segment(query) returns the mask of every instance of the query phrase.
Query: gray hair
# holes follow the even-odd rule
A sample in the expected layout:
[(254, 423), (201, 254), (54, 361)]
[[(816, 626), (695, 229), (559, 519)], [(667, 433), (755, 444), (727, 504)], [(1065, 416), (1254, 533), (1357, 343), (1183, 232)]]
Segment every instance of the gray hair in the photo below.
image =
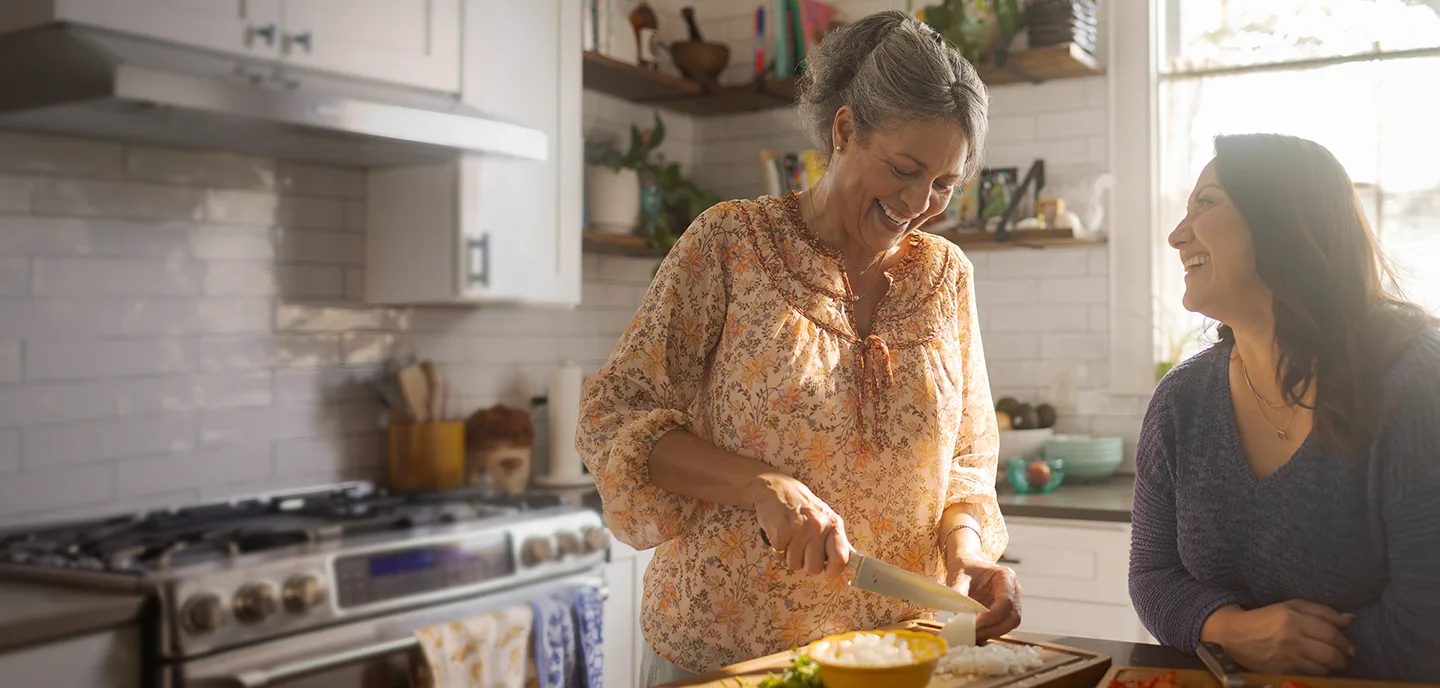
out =
[(893, 10), (874, 13), (843, 27), (826, 36), (808, 56), (796, 106), (810, 139), (825, 152), (833, 150), (832, 128), (835, 116), (843, 105), (851, 109), (862, 144), (869, 133), (913, 122), (947, 121), (956, 124), (970, 138), (970, 149), (962, 168), (962, 177), (968, 181), (978, 172), (988, 126), (988, 94), (974, 67), (927, 25), (904, 12)]

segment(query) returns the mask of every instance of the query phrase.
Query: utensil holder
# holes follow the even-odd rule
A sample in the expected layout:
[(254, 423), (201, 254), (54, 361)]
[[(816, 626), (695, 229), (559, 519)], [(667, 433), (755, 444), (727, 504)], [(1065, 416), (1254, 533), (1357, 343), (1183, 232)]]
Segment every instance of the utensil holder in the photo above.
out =
[(388, 481), (392, 490), (401, 492), (452, 489), (462, 486), (465, 481), (465, 426), (461, 420), (391, 424), (388, 429)]

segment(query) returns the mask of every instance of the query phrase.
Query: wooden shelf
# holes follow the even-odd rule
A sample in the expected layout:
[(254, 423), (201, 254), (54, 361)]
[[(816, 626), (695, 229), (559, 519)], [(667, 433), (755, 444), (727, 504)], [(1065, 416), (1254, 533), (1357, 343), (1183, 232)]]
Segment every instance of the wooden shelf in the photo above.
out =
[(951, 241), (967, 251), (1057, 247), (1078, 247), (1103, 245), (1106, 239), (1079, 239), (1074, 237), (1071, 229), (1061, 230), (1012, 230), (1007, 241), (1003, 242), (997, 241), (992, 233), (975, 231), (966, 232), (946, 231), (938, 232), (937, 235)]
[[(795, 102), (796, 79), (769, 80), (761, 88), (752, 83), (723, 86), (711, 91), (691, 80), (667, 73), (649, 70), (587, 50), (584, 54), (583, 84), (585, 88), (601, 92), (635, 103), (655, 106), (698, 117), (731, 115), (789, 107)], [(1091, 76), (1105, 73), (1093, 57), (1074, 43), (1010, 53), (1003, 68), (987, 63), (977, 67), (981, 78), (988, 86), (1027, 82), (1036, 83), (1051, 80)]]
[(594, 231), (583, 231), (582, 236), (582, 251), (588, 253), (637, 257), (645, 257), (658, 258), (646, 238), (635, 235), (620, 235)]
[[(1003, 243), (995, 240), (992, 234), (979, 232), (940, 232), (936, 234), (951, 241), (968, 251), (1061, 247), (1078, 247), (1104, 245), (1105, 239), (1075, 239), (1069, 230), (1020, 230), (1011, 232), (1011, 240)], [(618, 235), (592, 231), (582, 232), (582, 251), (586, 253), (659, 259), (645, 237), (633, 235)]]
[(1010, 53), (1003, 66), (987, 63), (981, 64), (977, 69), (982, 80), (988, 87), (1021, 82), (1039, 83), (1052, 80), (1085, 77), (1103, 74), (1103, 70), (1092, 55), (1073, 43), (1069, 43)]

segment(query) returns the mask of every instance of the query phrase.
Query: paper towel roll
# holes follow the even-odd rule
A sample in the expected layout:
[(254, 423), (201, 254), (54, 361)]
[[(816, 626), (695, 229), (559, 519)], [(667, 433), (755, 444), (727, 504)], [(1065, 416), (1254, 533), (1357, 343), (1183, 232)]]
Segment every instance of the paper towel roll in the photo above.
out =
[(580, 366), (567, 362), (552, 371), (548, 392), (549, 463), (548, 474), (538, 479), (539, 483), (558, 486), (590, 483), (590, 477), (585, 475), (582, 461), (575, 447), (575, 437), (579, 421), (583, 375)]

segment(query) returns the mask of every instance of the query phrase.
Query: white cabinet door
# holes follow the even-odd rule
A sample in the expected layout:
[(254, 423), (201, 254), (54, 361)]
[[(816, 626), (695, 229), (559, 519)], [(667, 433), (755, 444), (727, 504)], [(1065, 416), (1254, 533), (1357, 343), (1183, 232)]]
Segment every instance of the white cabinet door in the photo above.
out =
[(494, 170), (495, 183), (512, 187), (503, 200), (517, 205), (525, 227), (519, 235), (505, 239), (511, 246), (496, 249), (496, 255), (513, 256), (528, 253), (528, 259), (496, 266), (496, 284), (516, 286), (523, 294), (546, 295), (546, 303), (577, 304), (580, 298), (580, 236), (583, 172), (581, 53), (581, 17), (571, 0), (530, 0), (522, 4), (507, 0), (466, 0), (464, 7), (464, 57), (461, 97), (465, 104), (493, 118), (540, 130), (549, 136), (548, 160), (541, 164), (491, 159), (484, 163)]
[[(546, 160), (523, 159), (499, 155), (468, 155), (456, 162), (410, 169), (371, 170), (369, 178), (366, 295), (370, 302), (392, 304), (455, 303), (515, 303), (552, 306), (575, 306), (580, 302), (583, 148), (581, 128), (581, 68), (580, 13), (565, 9), (571, 0), (531, 0), (525, 3), (508, 3), (497, 0), (465, 0), (463, 33), (468, 55), (461, 99), (484, 116), (541, 131), (547, 138)], [(498, 61), (484, 56), (503, 55)]]
[(298, 66), (431, 90), (458, 92), (460, 80), (460, 0), (283, 0), (282, 43), (286, 60)]
[(281, 0), (56, 0), (57, 19), (160, 40), (225, 53), (262, 58), (274, 58), (280, 55)]
[(1136, 642), (1153, 642), (1136, 615), (1128, 595), (1129, 524), (1052, 519), (1008, 518), (1010, 541), (1002, 562), (1016, 571), (1022, 590), (1022, 631)]
[(610, 592), (604, 607), (604, 687), (633, 688), (637, 685), (637, 665), (633, 662), (639, 641), (638, 615), (638, 599), (635, 594), (635, 582), (641, 574), (636, 568), (637, 561), (633, 558), (614, 560), (606, 566), (604, 576)]

